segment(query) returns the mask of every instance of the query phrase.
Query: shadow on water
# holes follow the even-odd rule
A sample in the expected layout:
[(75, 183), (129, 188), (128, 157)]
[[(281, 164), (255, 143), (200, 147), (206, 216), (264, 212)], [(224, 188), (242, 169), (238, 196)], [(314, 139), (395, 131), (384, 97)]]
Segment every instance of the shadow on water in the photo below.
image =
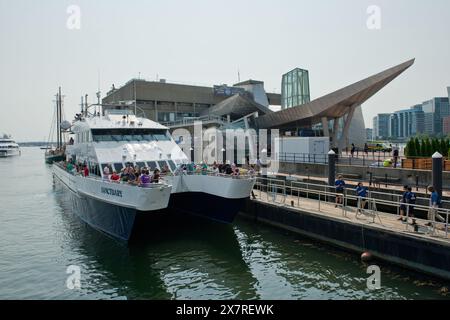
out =
[(86, 294), (90, 295), (100, 291), (110, 297), (134, 299), (208, 299), (212, 298), (237, 299), (258, 298), (255, 289), (255, 280), (243, 259), (233, 226), (208, 221), (200, 218), (172, 213), (149, 216), (139, 222), (138, 234), (128, 244), (115, 240), (83, 223), (72, 211), (71, 199), (68, 190), (57, 190), (55, 194), (57, 202), (61, 207), (63, 212), (62, 216), (64, 237), (63, 243), (70, 247), (69, 251), (78, 253), (78, 260), (73, 263), (81, 263), (87, 271), (86, 279), (89, 284)]

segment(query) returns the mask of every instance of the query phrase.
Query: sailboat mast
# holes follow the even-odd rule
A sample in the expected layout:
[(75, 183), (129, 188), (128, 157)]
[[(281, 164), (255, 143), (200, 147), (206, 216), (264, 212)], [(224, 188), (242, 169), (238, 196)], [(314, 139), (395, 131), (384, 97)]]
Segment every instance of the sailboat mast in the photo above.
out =
[(60, 117), (59, 110), (59, 93), (57, 93), (56, 96), (56, 132), (57, 144), (57, 148), (61, 147), (60, 146), (59, 125), (59, 121)]
[(58, 147), (61, 148), (62, 146), (62, 134), (61, 130), (62, 112), (62, 104), (61, 91), (61, 87), (59, 87), (58, 98), (58, 112), (59, 112), (57, 128), (58, 136)]

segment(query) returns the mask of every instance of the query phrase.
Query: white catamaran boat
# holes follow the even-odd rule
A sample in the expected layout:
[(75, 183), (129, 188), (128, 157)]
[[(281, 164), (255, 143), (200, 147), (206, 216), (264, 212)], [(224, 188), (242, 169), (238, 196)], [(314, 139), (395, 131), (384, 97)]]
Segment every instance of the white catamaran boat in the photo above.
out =
[(9, 136), (5, 134), (0, 138), (0, 157), (7, 157), (20, 155), (21, 151), (19, 145)]
[[(135, 223), (135, 218), (139, 215), (150, 215), (168, 206), (171, 190), (171, 186), (165, 183), (153, 183), (142, 186), (131, 184), (115, 182), (109, 179), (109, 177), (99, 172), (99, 164), (102, 158), (102, 143), (98, 144), (92, 140), (94, 130), (111, 130), (111, 122), (100, 121), (100, 118), (78, 117), (71, 128), (76, 138), (65, 145), (65, 152), (66, 161), (53, 162), (52, 171), (55, 182), (69, 189), (75, 212), (81, 219), (93, 227), (110, 235), (125, 241), (130, 240)], [(87, 164), (84, 168), (79, 164)], [(61, 131), (60, 126), (57, 131)]]
[[(103, 116), (99, 111), (89, 115), (86, 111), (78, 116), (70, 128), (75, 136), (65, 148), (66, 156), (73, 163), (86, 164), (89, 171), (88, 178), (68, 173), (61, 163), (54, 165), (54, 175), (76, 194), (82, 201), (76, 201), (83, 220), (95, 227), (121, 239), (128, 240), (132, 233), (136, 215), (140, 215), (146, 211), (168, 208), (159, 212), (165, 214), (175, 210), (179, 212), (198, 215), (221, 222), (230, 223), (249, 197), (255, 182), (255, 177), (222, 175), (210, 173), (186, 174), (179, 168), (189, 163), (187, 157), (171, 136), (167, 127), (145, 118), (138, 118), (129, 110), (107, 110)], [(164, 171), (166, 171), (159, 183), (152, 188), (140, 188), (125, 182), (111, 183), (105, 171), (106, 166), (109, 173), (119, 172), (128, 165)], [(168, 195), (171, 191), (170, 200)]]

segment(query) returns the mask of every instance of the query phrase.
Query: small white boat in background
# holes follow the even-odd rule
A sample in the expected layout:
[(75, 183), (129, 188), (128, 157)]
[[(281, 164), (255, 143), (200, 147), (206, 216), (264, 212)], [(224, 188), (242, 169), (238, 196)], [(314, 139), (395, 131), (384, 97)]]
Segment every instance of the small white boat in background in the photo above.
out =
[(14, 141), (10, 135), (4, 134), (0, 139), (0, 157), (4, 157), (17, 156), (21, 154), (20, 148), (18, 144)]

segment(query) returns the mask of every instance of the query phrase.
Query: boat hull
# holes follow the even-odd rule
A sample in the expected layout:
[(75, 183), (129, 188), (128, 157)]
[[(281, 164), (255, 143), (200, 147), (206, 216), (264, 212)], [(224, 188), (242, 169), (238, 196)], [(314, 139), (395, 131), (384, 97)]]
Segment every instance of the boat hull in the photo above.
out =
[(139, 211), (131, 208), (121, 207), (107, 203), (85, 196), (79, 196), (70, 191), (71, 195), (72, 205), (77, 216), (83, 221), (92, 227), (107, 234), (123, 241), (127, 241), (131, 238), (133, 231), (135, 219)]
[(255, 182), (255, 178), (231, 178), (230, 176), (210, 175), (203, 175), (183, 175), (172, 177), (166, 177), (169, 183), (173, 186), (171, 198), (168, 205), (170, 209), (199, 216), (216, 221), (227, 223), (232, 223), (239, 211), (243, 208), (245, 201), (249, 198)]
[(173, 193), (169, 202), (169, 208), (178, 212), (182, 212), (198, 216), (223, 223), (232, 223), (238, 213), (243, 207), (247, 198), (233, 199), (225, 198), (207, 193), (195, 192), (186, 192), (182, 193)]
[(0, 150), (0, 158), (3, 158), (15, 156), (19, 156), (20, 154), (20, 150), (16, 149), (7, 149), (5, 150)]
[[(70, 197), (75, 214), (83, 221), (92, 227), (109, 235), (120, 240), (127, 241), (131, 238), (135, 228), (135, 220), (137, 215), (152, 215), (159, 212), (167, 207), (169, 200), (171, 187), (157, 188), (142, 188), (110, 183), (102, 182), (70, 174), (54, 164), (53, 167), (53, 174), (55, 183), (61, 186), (65, 191), (70, 192)], [(102, 194), (95, 190), (102, 189), (105, 198), (101, 198)], [(128, 202), (122, 202), (128, 199), (132, 200)], [(135, 208), (131, 204), (136, 204)]]

